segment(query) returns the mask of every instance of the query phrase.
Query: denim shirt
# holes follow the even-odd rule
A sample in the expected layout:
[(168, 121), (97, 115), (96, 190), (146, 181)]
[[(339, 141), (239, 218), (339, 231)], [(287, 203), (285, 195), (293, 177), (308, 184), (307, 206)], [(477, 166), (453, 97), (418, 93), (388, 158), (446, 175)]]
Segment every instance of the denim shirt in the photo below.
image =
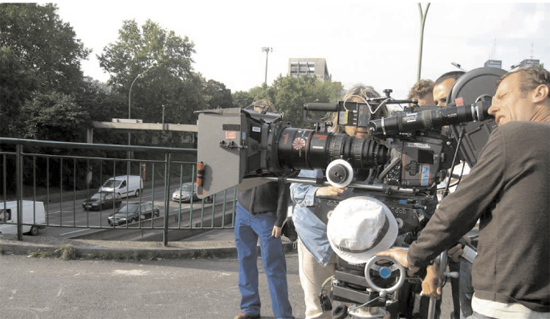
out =
[[(295, 205), (294, 211), (292, 216), (295, 227), (300, 239), (306, 248), (316, 259), (321, 265), (326, 266), (332, 255), (334, 253), (330, 245), (327, 234), (327, 213), (332, 209), (326, 205), (321, 205), (315, 201), (315, 193), (320, 186), (298, 183), (291, 183), (290, 188), (291, 198)], [(323, 178), (324, 174), (322, 170), (302, 170), (298, 176), (312, 178)], [(349, 189), (345, 193), (339, 196), (344, 198), (349, 197), (352, 191)]]

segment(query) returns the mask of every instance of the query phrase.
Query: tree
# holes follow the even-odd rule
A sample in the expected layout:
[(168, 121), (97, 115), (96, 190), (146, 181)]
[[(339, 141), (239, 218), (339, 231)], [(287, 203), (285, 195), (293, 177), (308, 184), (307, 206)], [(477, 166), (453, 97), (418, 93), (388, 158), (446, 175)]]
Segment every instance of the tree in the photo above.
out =
[(56, 92), (49, 94), (39, 94), (34, 98), (32, 102), (25, 105), (22, 111), (23, 124), (27, 129), (24, 138), (35, 139), (45, 139), (61, 141), (82, 141), (86, 128), (91, 126), (88, 112), (78, 105), (72, 96)]
[(37, 87), (37, 81), (30, 70), (26, 69), (20, 62), (12, 51), (7, 46), (0, 47), (0, 136), (16, 136), (15, 120), (19, 117), (20, 110), (24, 103), (31, 98), (33, 92)]
[(204, 98), (210, 109), (223, 108), (230, 108), (234, 106), (232, 97), (231, 90), (226, 88), (224, 84), (213, 80), (208, 80), (205, 84), (203, 91)]
[(191, 56), (194, 52), (194, 44), (186, 37), (179, 37), (172, 31), (167, 31), (154, 22), (149, 20), (140, 28), (134, 20), (123, 21), (117, 42), (107, 46), (98, 57), (101, 67), (111, 74), (109, 82), (117, 92), (128, 97), (130, 117), (145, 119), (149, 122), (161, 122), (163, 104), (165, 109), (164, 116), (172, 123), (193, 123), (197, 118), (193, 111), (199, 109), (204, 109), (209, 107), (202, 94), (203, 82), (199, 74), (193, 72)]
[(53, 4), (40, 5), (32, 3), (5, 3), (0, 5), (0, 47), (8, 48), (25, 70), (32, 73), (36, 79), (40, 91), (44, 93), (50, 91), (59, 91), (69, 95), (82, 83), (82, 75), (80, 61), (87, 58), (90, 52), (76, 37), (75, 33), (70, 25), (62, 22), (56, 12), (58, 8)]
[[(279, 76), (274, 82), (272, 87), (266, 94), (271, 96), (271, 100), (275, 105), (279, 113), (283, 113), (286, 120), (290, 121), (293, 127), (307, 128), (311, 128), (311, 124), (303, 122), (303, 104), (315, 102), (322, 103), (336, 103), (340, 97), (343, 87), (340, 82), (321, 81), (314, 77), (303, 76), (299, 78), (295, 78), (290, 76)], [(319, 119), (326, 114), (310, 114), (311, 118)]]
[(110, 94), (101, 89), (96, 83), (90, 82), (85, 82), (75, 94), (75, 99), (76, 103), (89, 113), (91, 121), (110, 121), (114, 118), (124, 118), (127, 114), (127, 97), (119, 94)]
[[(57, 8), (54, 4), (39, 5), (31, 3), (0, 3), (0, 136), (8, 136), (48, 140), (71, 141), (83, 141), (84, 129), (91, 126), (87, 112), (75, 103), (74, 95), (81, 87), (83, 83), (80, 61), (87, 58), (90, 52), (76, 37), (72, 27), (60, 20), (56, 12)], [(8, 190), (13, 191), (11, 182), (15, 180), (14, 161), (9, 157), (3, 170), (7, 172), (5, 179), (8, 183)], [(33, 179), (32, 172), (25, 171), (24, 181), (29, 181)], [(42, 150), (30, 148), (30, 152), (39, 153)], [(40, 170), (39, 175), (47, 170)], [(70, 173), (62, 175), (67, 178)]]
[(254, 99), (249, 92), (243, 91), (238, 91), (234, 93), (233, 92), (232, 98), (234, 106), (234, 107), (241, 108), (245, 108), (251, 104), (254, 100)]
[[(64, 104), (66, 95), (74, 94), (82, 85), (82, 73), (80, 69), (80, 61), (87, 58), (89, 52), (77, 38), (71, 26), (67, 23), (63, 23), (57, 14), (57, 7), (52, 4), (40, 5), (29, 3), (14, 3), (10, 4), (0, 4), (0, 120), (1, 124), (0, 132), (1, 136), (34, 136), (36, 132), (30, 131), (26, 123), (27, 119), (20, 116), (22, 108), (27, 108), (26, 115), (39, 114), (41, 110), (28, 111), (36, 107), (42, 107), (41, 101), (32, 101), (36, 98), (41, 99), (44, 95), (53, 98), (61, 98), (59, 103)], [(69, 118), (47, 124), (53, 128), (47, 132), (53, 133), (54, 138), (62, 136), (71, 136), (72, 132), (64, 132), (63, 127), (67, 125), (71, 119)], [(48, 135), (41, 132), (42, 139), (51, 139)]]

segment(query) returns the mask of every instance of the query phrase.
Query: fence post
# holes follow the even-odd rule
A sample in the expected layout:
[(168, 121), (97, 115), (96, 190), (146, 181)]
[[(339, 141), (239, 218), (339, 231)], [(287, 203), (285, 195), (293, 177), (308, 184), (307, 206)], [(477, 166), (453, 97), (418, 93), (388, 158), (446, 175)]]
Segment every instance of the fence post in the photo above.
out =
[(23, 144), (17, 144), (16, 147), (16, 187), (17, 209), (17, 238), (19, 241), (23, 241), (22, 228), (22, 220), (23, 216), (22, 211), (23, 207), (22, 203), (23, 195), (23, 165), (22, 152)]
[(165, 174), (166, 174), (164, 186), (164, 205), (165, 209), (164, 216), (163, 239), (163, 244), (165, 247), (168, 246), (168, 236), (169, 214), (170, 194), (169, 189), (170, 191), (170, 186), (171, 164), (171, 153), (167, 152), (165, 155)]

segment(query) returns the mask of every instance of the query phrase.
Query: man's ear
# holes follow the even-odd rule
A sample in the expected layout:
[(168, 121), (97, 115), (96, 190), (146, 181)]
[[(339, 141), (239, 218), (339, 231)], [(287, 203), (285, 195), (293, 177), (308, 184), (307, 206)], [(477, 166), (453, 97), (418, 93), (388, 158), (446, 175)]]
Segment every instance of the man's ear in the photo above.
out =
[(533, 103), (540, 103), (542, 102), (549, 97), (549, 88), (547, 85), (543, 84), (539, 85), (533, 92), (532, 99), (533, 97)]

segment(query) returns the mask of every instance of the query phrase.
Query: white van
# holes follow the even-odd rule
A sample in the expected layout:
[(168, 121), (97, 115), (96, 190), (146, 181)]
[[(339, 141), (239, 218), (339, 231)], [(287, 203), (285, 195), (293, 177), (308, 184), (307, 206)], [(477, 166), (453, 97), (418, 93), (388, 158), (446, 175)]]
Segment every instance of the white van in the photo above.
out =
[(126, 197), (134, 196), (138, 197), (143, 189), (143, 181), (141, 176), (135, 175), (125, 175), (123, 176), (118, 176), (110, 178), (99, 188), (99, 192), (104, 192), (115, 193), (119, 198)]
[[(35, 236), (39, 233), (39, 229), (42, 229), (46, 227), (46, 216), (43, 202), (26, 200), (21, 200), (22, 214), (22, 222), (27, 225), (22, 225), (22, 232)], [(17, 201), (12, 201), (6, 202), (0, 201), (0, 233), (5, 234), (17, 234), (17, 224), (18, 218)]]

